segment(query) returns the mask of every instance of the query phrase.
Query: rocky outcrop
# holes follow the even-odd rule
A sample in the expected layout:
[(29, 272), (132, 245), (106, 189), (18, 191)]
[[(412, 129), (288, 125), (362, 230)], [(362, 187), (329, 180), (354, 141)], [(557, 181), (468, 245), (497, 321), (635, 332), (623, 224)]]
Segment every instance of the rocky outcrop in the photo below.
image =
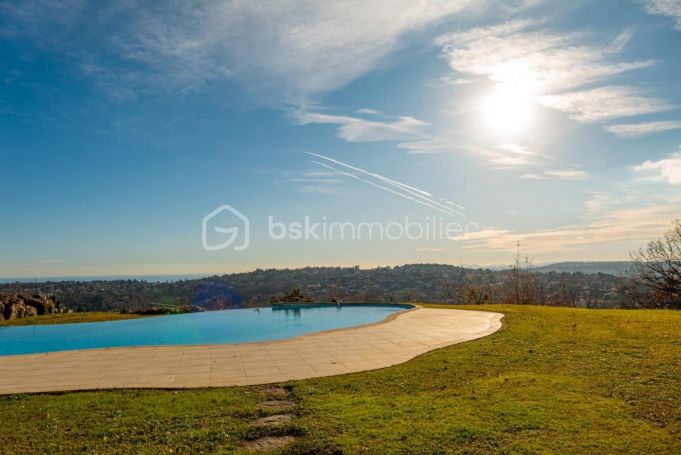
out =
[(59, 306), (52, 297), (45, 296), (36, 294), (31, 296), (11, 294), (0, 295), (0, 320), (16, 319), (21, 318), (54, 313), (59, 311)]

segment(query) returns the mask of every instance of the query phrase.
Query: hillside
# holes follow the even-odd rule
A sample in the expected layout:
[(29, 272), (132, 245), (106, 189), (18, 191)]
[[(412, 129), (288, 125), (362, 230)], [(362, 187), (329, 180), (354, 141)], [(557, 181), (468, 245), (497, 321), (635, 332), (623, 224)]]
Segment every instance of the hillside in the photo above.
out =
[(574, 273), (595, 274), (602, 273), (617, 276), (626, 276), (632, 263), (629, 261), (609, 261), (595, 262), (560, 262), (536, 267), (535, 271), (543, 273), (553, 272), (564, 273)]
[[(212, 310), (250, 306), (267, 305), (272, 297), (287, 293), (296, 288), (316, 301), (375, 302), (401, 302), (418, 300), (435, 303), (499, 303), (504, 302), (512, 275), (510, 270), (471, 269), (441, 264), (411, 264), (402, 266), (361, 269), (357, 267), (309, 267), (297, 269), (271, 269), (171, 282), (151, 282), (135, 280), (91, 281), (67, 281), (35, 283), (17, 283), (0, 285), (0, 293), (21, 293), (37, 286), (41, 292), (55, 296), (66, 308), (87, 311), (136, 310), (149, 307), (177, 307), (190, 305)], [(537, 303), (566, 306), (611, 307), (621, 306), (617, 290), (624, 282), (623, 278), (610, 275), (554, 273), (550, 274), (534, 274), (534, 286), (538, 290)]]

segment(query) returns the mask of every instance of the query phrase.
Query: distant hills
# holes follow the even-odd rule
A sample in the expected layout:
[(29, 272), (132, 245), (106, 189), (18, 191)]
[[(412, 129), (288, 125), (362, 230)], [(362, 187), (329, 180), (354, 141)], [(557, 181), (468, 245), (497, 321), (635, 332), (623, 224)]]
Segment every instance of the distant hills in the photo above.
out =
[(632, 264), (632, 261), (604, 261), (602, 262), (562, 262), (535, 267), (535, 271), (542, 273), (556, 272), (575, 273), (580, 272), (586, 274), (592, 274), (603, 273), (618, 276), (626, 276)]
[[(565, 273), (576, 273), (593, 274), (604, 273), (619, 277), (627, 275), (632, 263), (631, 261), (566, 261), (562, 262), (545, 264), (534, 266), (533, 270), (540, 273), (548, 273), (552, 272)], [(504, 264), (482, 266), (477, 264), (464, 264), (463, 267), (471, 269), (484, 269), (494, 271), (505, 271), (511, 268), (511, 264), (503, 265)]]
[[(475, 269), (439, 264), (410, 264), (401, 266), (361, 269), (357, 267), (309, 267), (297, 269), (258, 269), (253, 271), (185, 280), (154, 282), (142, 280), (56, 281), (51, 282), (39, 281), (0, 284), (0, 294), (26, 295), (32, 293), (40, 293), (54, 296), (64, 307), (75, 310), (98, 311), (143, 311), (148, 308), (180, 308), (194, 306), (209, 310), (215, 310), (268, 305), (272, 298), (299, 289), (295, 296), (308, 296), (317, 302), (430, 302), (471, 303), (504, 302), (515, 285), (508, 266), (496, 271), (488, 267)], [(532, 285), (537, 287), (537, 301), (554, 305), (601, 307), (617, 307), (622, 305), (619, 290), (627, 279), (622, 276), (630, 264), (626, 262), (564, 262), (535, 267)]]

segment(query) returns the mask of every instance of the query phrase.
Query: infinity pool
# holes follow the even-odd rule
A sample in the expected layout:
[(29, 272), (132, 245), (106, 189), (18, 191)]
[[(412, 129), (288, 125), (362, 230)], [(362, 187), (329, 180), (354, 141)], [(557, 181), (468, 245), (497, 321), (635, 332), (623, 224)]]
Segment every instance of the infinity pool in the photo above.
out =
[(226, 344), (282, 339), (310, 333), (377, 322), (396, 312), (404, 310), (410, 305), (370, 305), (366, 304), (350, 305), (304, 305), (285, 305), (256, 309), (238, 309), (176, 315), (147, 317), (136, 319), (104, 322), (8, 327), (0, 327), (0, 355), (10, 355), (114, 347), (169, 345)]

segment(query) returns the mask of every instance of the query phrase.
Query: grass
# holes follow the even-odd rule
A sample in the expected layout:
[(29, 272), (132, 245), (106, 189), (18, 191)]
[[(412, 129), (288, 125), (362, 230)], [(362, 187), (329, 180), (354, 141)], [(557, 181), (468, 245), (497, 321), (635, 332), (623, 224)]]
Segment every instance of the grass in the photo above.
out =
[(4, 320), (0, 321), (0, 327), (5, 326), (45, 325), (50, 324), (59, 324), (89, 322), (97, 322), (115, 320), (139, 318), (143, 316), (132, 314), (124, 314), (113, 312), (82, 312), (80, 313), (63, 313), (37, 316), (8, 320)]
[[(681, 453), (681, 312), (654, 310), (630, 311), (501, 306), (477, 307), (505, 313), (504, 328), (491, 336), (427, 353), (399, 366), (370, 372), (287, 383), (295, 400), (300, 404), (292, 430), (300, 439), (282, 453), (437, 454), (476, 453)], [(241, 441), (252, 436), (247, 422), (263, 415), (256, 403), (264, 398), (260, 387), (166, 391), (156, 390), (105, 391), (0, 397), (0, 446), (8, 453), (238, 453)]]

